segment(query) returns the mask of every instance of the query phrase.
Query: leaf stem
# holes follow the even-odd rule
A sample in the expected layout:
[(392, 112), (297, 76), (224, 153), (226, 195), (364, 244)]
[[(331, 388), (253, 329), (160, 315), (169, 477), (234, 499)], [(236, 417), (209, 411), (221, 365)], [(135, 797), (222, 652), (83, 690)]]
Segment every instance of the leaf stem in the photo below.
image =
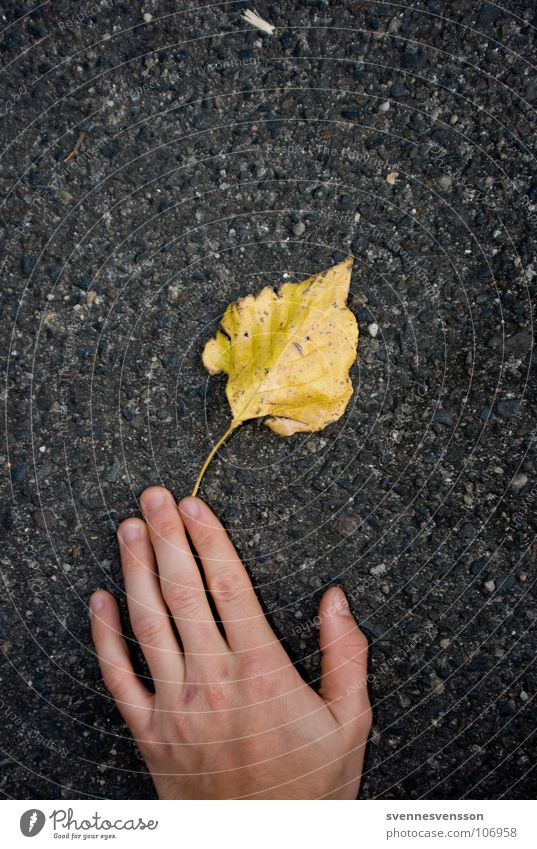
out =
[(212, 448), (203, 465), (200, 471), (192, 492), (192, 496), (196, 496), (198, 492), (203, 477), (211, 461), (219, 449), (241, 422), (234, 419), (228, 429)]

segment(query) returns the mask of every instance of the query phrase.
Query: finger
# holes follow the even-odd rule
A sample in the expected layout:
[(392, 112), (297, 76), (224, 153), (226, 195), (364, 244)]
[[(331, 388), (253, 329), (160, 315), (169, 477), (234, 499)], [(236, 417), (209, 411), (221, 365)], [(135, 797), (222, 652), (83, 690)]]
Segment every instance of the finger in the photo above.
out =
[(170, 616), (163, 599), (157, 574), (154, 555), (146, 524), (141, 519), (128, 519), (121, 524), (118, 531), (118, 537), (130, 619), (133, 630), (146, 659), (155, 685), (176, 684), (183, 680), (184, 666), (182, 654), (171, 624)]
[(193, 655), (222, 651), (225, 644), (212, 615), (201, 576), (191, 551), (177, 506), (170, 493), (162, 487), (152, 487), (145, 490), (141, 497), (141, 503), (157, 562), (163, 597), (174, 618), (186, 653)]
[(202, 563), (206, 582), (221, 619), (230, 647), (235, 651), (269, 645), (281, 647), (264, 614), (246, 570), (236, 552), (224, 528), (210, 509), (198, 498), (189, 497), (181, 500), (179, 507), (186, 528)]
[(107, 592), (99, 591), (92, 595), (90, 601), (92, 635), (105, 685), (113, 697), (120, 712), (135, 736), (141, 736), (149, 721), (153, 707), (153, 697), (135, 675), (122, 632), (118, 607), (114, 598)]
[(358, 627), (342, 590), (335, 587), (327, 591), (322, 598), (319, 611), (320, 623), (320, 645), (322, 653), (321, 672), (321, 693), (337, 720), (342, 724), (352, 723), (356, 722), (365, 728), (371, 725), (370, 705), (367, 689), (367, 657), (368, 647), (367, 638)]

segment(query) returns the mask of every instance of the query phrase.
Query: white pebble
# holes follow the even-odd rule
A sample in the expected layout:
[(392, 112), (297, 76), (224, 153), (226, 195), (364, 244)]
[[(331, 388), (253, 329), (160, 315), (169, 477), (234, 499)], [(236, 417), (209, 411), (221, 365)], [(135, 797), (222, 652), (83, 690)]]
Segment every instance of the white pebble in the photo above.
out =
[(145, 23), (148, 23), (152, 21), (153, 17), (151, 13), (147, 12), (145, 12), (143, 16), (143, 19)]
[(369, 334), (373, 339), (377, 336), (379, 329), (379, 327), (377, 323), (372, 323), (368, 326), (368, 330)]
[(495, 581), (493, 580), (489, 580), (484, 583), (484, 587), (487, 591), (491, 593), (495, 591), (496, 587)]
[(513, 478), (511, 482), (511, 488), (518, 491), (527, 485), (528, 481), (528, 477), (522, 473), (517, 473)]

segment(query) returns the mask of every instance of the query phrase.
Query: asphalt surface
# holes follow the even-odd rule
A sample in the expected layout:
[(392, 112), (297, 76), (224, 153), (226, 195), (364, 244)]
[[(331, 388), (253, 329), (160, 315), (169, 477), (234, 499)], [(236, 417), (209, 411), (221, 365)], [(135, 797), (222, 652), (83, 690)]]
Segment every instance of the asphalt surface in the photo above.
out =
[(343, 419), (318, 434), (280, 438), (259, 422), (242, 426), (211, 464), (201, 494), (224, 521), (250, 572), (272, 623), (306, 678), (318, 678), (316, 610), (323, 587), (341, 583), (371, 642), (370, 682), (375, 721), (361, 790), (364, 799), (525, 798), (535, 795), (535, 618), (535, 380), (531, 380), (537, 201), (534, 153), (537, 93), (535, 6), (524, 2), (355, 2), (257, 2), (257, 11), (278, 28), (270, 37), (240, 21), (246, 3), (196, 4), (56, 1), (30, 12), (21, 2), (3, 5), (1, 86), (2, 198), (0, 253), (7, 451), (3, 463), (1, 656), (1, 793), (14, 798), (147, 798), (155, 794), (132, 740), (101, 683), (88, 629), (87, 598), (96, 587), (108, 587), (125, 602), (114, 534), (119, 520), (138, 511), (137, 497), (147, 484), (161, 482), (179, 496), (190, 491), (204, 457), (230, 421), (222, 377), (208, 378), (199, 355), (229, 301), (267, 285), (300, 279), (354, 254), (350, 303), (362, 330), (358, 358), (352, 370), (355, 392)]

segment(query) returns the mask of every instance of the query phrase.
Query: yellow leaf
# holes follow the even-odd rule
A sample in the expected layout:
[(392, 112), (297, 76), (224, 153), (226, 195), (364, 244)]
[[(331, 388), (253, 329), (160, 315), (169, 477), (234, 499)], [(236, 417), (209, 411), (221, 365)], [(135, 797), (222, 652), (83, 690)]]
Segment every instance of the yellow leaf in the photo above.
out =
[(221, 321), (221, 328), (206, 345), (202, 357), (204, 365), (211, 374), (228, 373), (226, 392), (232, 413), (232, 421), (228, 430), (213, 448), (200, 473), (193, 494), (197, 492), (203, 475), (211, 459), (228, 436), (241, 424), (247, 420), (265, 417), (265, 423), (279, 435), (288, 436), (298, 432), (318, 431), (342, 417), (353, 391), (349, 370), (356, 357), (359, 325), (346, 303), (350, 284), (353, 258), (349, 257), (342, 262), (299, 283), (284, 283), (277, 292), (267, 286), (256, 295), (249, 295), (229, 305)]

